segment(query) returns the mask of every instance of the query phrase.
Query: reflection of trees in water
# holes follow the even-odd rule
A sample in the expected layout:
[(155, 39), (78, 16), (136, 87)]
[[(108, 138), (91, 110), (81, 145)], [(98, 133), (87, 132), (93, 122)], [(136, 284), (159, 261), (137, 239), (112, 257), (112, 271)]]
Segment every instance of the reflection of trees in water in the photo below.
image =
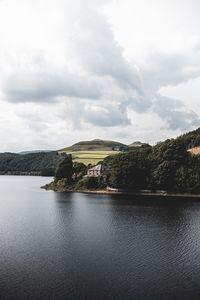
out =
[(134, 213), (139, 214), (144, 217), (149, 217), (153, 222), (153, 224), (157, 224), (161, 226), (166, 225), (166, 227), (170, 227), (176, 225), (176, 230), (178, 225), (182, 226), (185, 223), (187, 223), (187, 218), (189, 217), (188, 213), (188, 209), (191, 207), (191, 203), (196, 203), (192, 200), (186, 201), (181, 198), (169, 198), (150, 196), (143, 196), (121, 195), (111, 195), (110, 197), (113, 208), (121, 206), (125, 206), (128, 207), (128, 210)]
[[(71, 224), (72, 226), (73, 220), (73, 199), (74, 195), (71, 193), (55, 192), (54, 195), (55, 202), (54, 200), (55, 207), (55, 212), (57, 219), (57, 224), (59, 225), (60, 231), (62, 231), (63, 232), (63, 236), (68, 232), (69, 235)], [(67, 232), (66, 230), (67, 228)]]
[[(123, 196), (108, 196), (62, 193), (55, 193), (55, 203), (57, 214), (57, 220), (59, 227), (60, 243), (64, 245), (70, 259), (80, 263), (81, 278), (85, 278), (86, 273), (104, 274), (104, 270), (110, 272), (112, 280), (120, 289), (126, 273), (126, 283), (129, 288), (134, 284), (136, 294), (141, 295), (142, 291), (152, 299), (156, 295), (158, 299), (173, 299), (174, 293), (179, 298), (184, 284), (188, 292), (191, 288), (196, 294), (199, 280), (198, 276), (199, 272), (197, 263), (200, 259), (199, 255), (200, 243), (198, 239), (198, 218), (199, 206), (198, 202), (172, 198), (159, 198)], [(73, 272), (73, 263), (69, 264), (69, 269)], [(190, 280), (187, 279), (187, 274), (190, 274)], [(166, 290), (163, 296), (163, 286)], [(77, 282), (76, 275), (73, 279)]]
[[(162, 299), (172, 299), (175, 294), (179, 300), (180, 293), (183, 289), (183, 285), (185, 285), (187, 296), (187, 288), (197, 292), (198, 282), (198, 276), (200, 267), (197, 263), (200, 259), (200, 243), (199, 234), (200, 230), (199, 217), (199, 212), (200, 204), (194, 200), (187, 201), (181, 198), (158, 198), (154, 199), (150, 197), (131, 197), (118, 196), (112, 198), (113, 205), (110, 205), (110, 210), (112, 210), (115, 221), (115, 226), (119, 230), (115, 230), (115, 235), (112, 236), (113, 242), (118, 248), (127, 261), (129, 261), (130, 268), (126, 266), (126, 271), (134, 272), (133, 265), (142, 278), (143, 285), (148, 287), (149, 296), (155, 296), (154, 291), (157, 291), (157, 296), (162, 294)], [(165, 296), (163, 296), (162, 286), (166, 288)], [(187, 274), (190, 274), (190, 281), (187, 280)], [(123, 245), (126, 245), (125, 249)]]
[(163, 250), (163, 255), (166, 255), (175, 249), (181, 253), (184, 241), (188, 242), (190, 240), (194, 230), (193, 223), (196, 206), (192, 206), (190, 202), (175, 198), (154, 198), (149, 197), (119, 196), (112, 196), (112, 204), (108, 207), (113, 213), (113, 222), (117, 222), (117, 226), (127, 227), (127, 232), (123, 233), (126, 235), (129, 231), (134, 230), (140, 244), (141, 241), (141, 249), (144, 242), (144, 249), (146, 249), (145, 245), (149, 244), (149, 250), (154, 248), (156, 249), (160, 248), (160, 256)]
[(57, 192), (55, 192), (54, 195), (56, 201), (60, 203), (72, 202), (70, 201), (72, 200), (74, 196), (73, 193)]
[(160, 249), (159, 255), (165, 256), (173, 253), (179, 257), (183, 251), (191, 241), (191, 237), (195, 235), (194, 231), (195, 229), (193, 225), (197, 217), (195, 201), (190, 202), (186, 201), (181, 198), (161, 198), (139, 197), (119, 195), (115, 196), (107, 196), (66, 193), (55, 193), (56, 205), (59, 214), (62, 219), (69, 218), (77, 227), (76, 229), (83, 231), (87, 228), (88, 234), (92, 234), (96, 231), (101, 230), (104, 234), (106, 240), (109, 232), (109, 227), (112, 232), (112, 237), (110, 234), (109, 239), (119, 240), (123, 240), (122, 236), (130, 238), (134, 235), (134, 239), (138, 239), (140, 245), (146, 249), (146, 244), (148, 244), (150, 249)]

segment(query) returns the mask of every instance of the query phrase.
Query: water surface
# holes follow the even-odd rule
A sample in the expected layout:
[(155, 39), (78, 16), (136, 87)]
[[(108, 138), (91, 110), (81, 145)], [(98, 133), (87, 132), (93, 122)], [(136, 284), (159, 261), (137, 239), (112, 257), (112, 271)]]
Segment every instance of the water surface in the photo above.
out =
[(67, 194), (41, 190), (40, 186), (49, 181), (49, 178), (31, 177), (0, 176), (0, 299), (73, 299), (77, 300), (92, 299), (96, 300), (119, 299), (151, 299), (200, 299), (200, 203), (196, 200), (186, 201), (174, 199), (142, 199), (131, 197), (111, 197), (104, 195)]

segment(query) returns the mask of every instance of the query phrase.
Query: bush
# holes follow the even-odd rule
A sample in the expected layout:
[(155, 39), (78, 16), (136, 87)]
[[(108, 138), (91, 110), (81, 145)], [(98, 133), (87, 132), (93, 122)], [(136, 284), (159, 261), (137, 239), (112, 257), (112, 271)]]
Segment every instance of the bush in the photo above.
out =
[(98, 187), (98, 178), (94, 177), (86, 177), (84, 180), (84, 186), (88, 189), (97, 189)]

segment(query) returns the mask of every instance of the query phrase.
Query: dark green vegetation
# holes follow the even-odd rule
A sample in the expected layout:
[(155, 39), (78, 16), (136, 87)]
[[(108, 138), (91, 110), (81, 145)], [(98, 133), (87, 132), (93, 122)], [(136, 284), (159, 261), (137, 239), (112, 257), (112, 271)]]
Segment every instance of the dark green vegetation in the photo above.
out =
[[(55, 176), (55, 181), (48, 187), (58, 190), (80, 190), (103, 189), (107, 186), (114, 188), (134, 191), (143, 190), (148, 190), (152, 191), (161, 190), (178, 193), (200, 193), (200, 155), (193, 155), (187, 150), (200, 145), (200, 128), (196, 130), (183, 135), (175, 139), (169, 139), (152, 147), (146, 144), (142, 144), (138, 142), (133, 143), (129, 147), (120, 143), (109, 141), (94, 140), (91, 142), (80, 142), (67, 149), (73, 151), (85, 151), (89, 147), (93, 147), (94, 152), (103, 147), (111, 150), (109, 155), (105, 159), (101, 159), (101, 163), (106, 166), (106, 170), (98, 177), (85, 177), (87, 170), (91, 165), (86, 166), (83, 162), (74, 161), (71, 154), (52, 152), (46, 152), (30, 153), (23, 155), (19, 154), (7, 153), (0, 154), (0, 174), (5, 174)], [(96, 160), (95, 164), (100, 162)], [(111, 154), (115, 151), (115, 155)], [(122, 152), (118, 153), (119, 149)]]
[(113, 157), (109, 157), (105, 159), (105, 163), (108, 169), (107, 176), (107, 181), (108, 185), (114, 188), (123, 189), (145, 189), (147, 186), (149, 181), (151, 164), (149, 160), (149, 156), (151, 152), (151, 149), (136, 149), (125, 153), (121, 153)]
[(158, 143), (157, 145), (151, 148), (143, 148), (139, 149), (135, 148), (136, 149), (125, 154), (120, 154), (114, 157), (108, 158), (106, 160), (109, 167), (108, 184), (116, 188), (129, 189), (136, 190), (140, 189), (161, 190), (165, 190), (169, 192), (188, 193), (200, 193), (200, 155), (195, 156), (191, 155), (187, 150), (193, 147), (200, 145), (200, 129), (196, 130), (183, 135), (175, 139), (169, 139), (163, 142)]
[(57, 167), (55, 171), (55, 178), (56, 180), (60, 180), (60, 179), (64, 178), (70, 183), (72, 178), (73, 172), (73, 167), (72, 156), (67, 154)]
[(67, 155), (68, 154), (63, 154), (62, 156), (62, 160), (58, 165), (56, 168), (55, 173), (55, 178), (53, 182), (46, 186), (48, 188), (61, 191), (66, 190), (79, 190), (105, 188), (105, 183), (106, 183), (103, 176), (100, 176), (96, 178), (94, 177), (85, 177), (87, 170), (87, 169), (91, 167), (91, 165), (86, 166), (82, 163), (77, 162), (73, 162), (71, 154)]
[[(103, 164), (107, 166), (107, 171), (97, 178), (84, 178), (83, 176), (87, 170), (82, 163), (80, 168), (75, 167), (73, 165), (71, 156), (67, 158), (68, 161), (66, 171), (62, 162), (58, 168), (57, 172), (65, 175), (55, 179), (54, 186), (59, 189), (59, 184), (63, 188), (75, 190), (88, 189), (101, 189), (106, 187), (107, 185), (113, 188), (135, 191), (138, 190), (148, 190), (153, 191), (160, 190), (164, 190), (168, 192), (183, 193), (200, 193), (200, 155), (193, 156), (187, 150), (193, 147), (200, 145), (200, 128), (194, 131), (183, 135), (175, 139), (170, 139), (159, 143), (153, 147), (130, 147), (127, 151), (105, 158)], [(69, 171), (69, 159), (71, 162)]]
[(55, 169), (57, 165), (63, 158), (56, 152), (40, 152), (36, 153), (30, 153), (22, 155), (21, 154), (7, 153), (1, 153), (0, 156), (0, 174), (27, 175), (35, 175), (50, 176), (54, 176)]

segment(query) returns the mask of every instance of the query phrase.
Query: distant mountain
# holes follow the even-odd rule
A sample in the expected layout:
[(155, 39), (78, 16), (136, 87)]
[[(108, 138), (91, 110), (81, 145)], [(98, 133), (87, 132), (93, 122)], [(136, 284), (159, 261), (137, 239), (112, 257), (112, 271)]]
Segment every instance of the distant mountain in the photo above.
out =
[(84, 151), (110, 151), (114, 150), (117, 151), (128, 148), (128, 146), (122, 143), (110, 140), (93, 139), (95, 140), (87, 141), (81, 141), (69, 147), (64, 148), (59, 150), (59, 152), (65, 152)]
[(135, 148), (146, 147), (150, 147), (150, 145), (146, 143), (143, 143), (139, 141), (136, 141), (134, 142), (127, 146), (131, 148), (137, 147)]
[(23, 151), (18, 153), (22, 155), (33, 153), (31, 154), (38, 153), (45, 153), (54, 152), (51, 150), (33, 150), (31, 151)]

